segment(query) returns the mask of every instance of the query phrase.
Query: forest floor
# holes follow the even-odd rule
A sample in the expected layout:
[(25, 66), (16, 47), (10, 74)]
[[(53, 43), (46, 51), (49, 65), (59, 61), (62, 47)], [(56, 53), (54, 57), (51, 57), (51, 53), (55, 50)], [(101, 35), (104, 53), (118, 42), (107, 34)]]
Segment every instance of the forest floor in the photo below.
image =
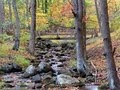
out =
[[(103, 48), (102, 39), (98, 38), (100, 39), (94, 39), (94, 41), (90, 41), (93, 43), (88, 43), (87, 48), (88, 62), (92, 65), (91, 68), (94, 74), (95, 73), (96, 75), (96, 82), (95, 80), (94, 84), (99, 85), (107, 84), (107, 70), (105, 57), (103, 55), (104, 51)], [(8, 56), (6, 57), (0, 57), (0, 65), (2, 65), (6, 63), (11, 62), (12, 58), (9, 56), (12, 56), (20, 54), (21, 55), (29, 59), (32, 59), (30, 58), (34, 59), (34, 57), (33, 57), (25, 51), (23, 49), (22, 51), (23, 47), (20, 51), (13, 51), (9, 50), (9, 53), (7, 50), (7, 55), (8, 53), (9, 57)], [(116, 41), (112, 41), (113, 47), (114, 48), (116, 48), (114, 55), (115, 60), (117, 68), (119, 78), (120, 76), (120, 52), (119, 54), (120, 50), (120, 40), (114, 40)], [(83, 90), (78, 87), (68, 87), (61, 89), (63, 88), (55, 87), (57, 88), (47, 89), (50, 90)]]

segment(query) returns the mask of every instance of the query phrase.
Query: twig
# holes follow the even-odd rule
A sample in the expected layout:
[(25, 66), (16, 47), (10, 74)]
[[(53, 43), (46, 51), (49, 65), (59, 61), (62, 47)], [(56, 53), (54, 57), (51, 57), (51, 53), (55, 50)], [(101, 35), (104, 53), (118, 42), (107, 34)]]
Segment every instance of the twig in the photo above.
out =
[(114, 46), (112, 53), (114, 57), (114, 55), (115, 53), (117, 48), (115, 47)]
[(91, 60), (91, 65), (92, 65), (95, 71), (94, 75), (95, 77), (95, 84), (97, 81), (97, 73), (98, 75), (97, 69)]
[(72, 9), (71, 8), (72, 14), (75, 16), (73, 17), (77, 17), (77, 16), (76, 12)]
[(69, 2), (72, 7), (73, 5), (70, 0), (67, 1)]

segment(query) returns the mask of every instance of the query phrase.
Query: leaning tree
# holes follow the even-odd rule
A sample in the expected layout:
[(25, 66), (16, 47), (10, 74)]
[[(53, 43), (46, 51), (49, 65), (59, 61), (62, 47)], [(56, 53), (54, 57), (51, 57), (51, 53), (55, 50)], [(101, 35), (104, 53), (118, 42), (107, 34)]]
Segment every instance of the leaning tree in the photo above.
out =
[(97, 0), (99, 4), (99, 8), (100, 7), (98, 11), (99, 11), (100, 26), (103, 38), (104, 48), (105, 54), (104, 54), (106, 58), (107, 65), (108, 77), (109, 85), (111, 90), (120, 90), (120, 84), (119, 79), (117, 75), (116, 67), (113, 54), (114, 54), (112, 50), (112, 45), (110, 33), (109, 22), (108, 11), (107, 0)]

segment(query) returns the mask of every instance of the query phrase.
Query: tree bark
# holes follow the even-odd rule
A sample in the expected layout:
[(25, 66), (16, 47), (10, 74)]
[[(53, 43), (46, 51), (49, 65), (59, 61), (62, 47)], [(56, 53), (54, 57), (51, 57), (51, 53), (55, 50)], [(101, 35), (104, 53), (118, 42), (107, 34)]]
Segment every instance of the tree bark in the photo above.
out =
[(44, 2), (45, 6), (44, 10), (46, 14), (48, 11), (48, 0), (45, 0), (45, 4)]
[(83, 21), (82, 19), (83, 27), (83, 36), (84, 48), (84, 55), (85, 59), (87, 59), (86, 48), (86, 19), (85, 21), (86, 17), (86, 11), (85, 0), (82, 0), (83, 4)]
[(81, 76), (81, 77), (85, 77), (91, 74), (91, 73), (86, 62), (85, 61), (84, 49), (84, 45), (83, 30), (83, 22), (82, 24), (83, 16), (83, 1), (81, 0), (73, 0), (73, 4), (74, 8), (73, 12), (75, 19), (75, 27), (77, 35), (76, 36), (76, 42), (77, 40), (76, 44), (76, 48), (77, 52), (76, 50), (77, 56), (77, 69)]
[(38, 9), (40, 6), (40, 2), (41, 1), (37, 0), (37, 5)]
[(35, 38), (36, 24), (36, 0), (31, 0), (31, 27), (30, 34), (29, 47), (29, 53), (34, 54), (35, 44)]
[(5, 18), (4, 3), (4, 0), (0, 0), (0, 34), (4, 33), (3, 32), (3, 25)]
[(110, 32), (109, 24), (108, 11), (107, 0), (99, 0), (100, 9), (99, 13), (100, 11), (100, 21), (101, 19), (100, 25), (103, 38), (104, 46), (105, 53), (106, 59), (107, 64), (108, 76), (109, 85), (111, 90), (120, 90), (120, 84), (119, 79), (117, 75), (116, 67), (114, 59), (112, 50), (112, 46)]
[(99, 0), (94, 0), (95, 4), (96, 13), (98, 21), (99, 27), (99, 31), (101, 31), (101, 27), (100, 22), (101, 24), (100, 18), (99, 11), (100, 13), (99, 9), (100, 11), (99, 6)]
[(27, 0), (25, 1), (26, 7), (26, 14), (27, 26), (27, 30), (29, 27), (29, 0)]
[(12, 5), (15, 17), (16, 21), (16, 25), (15, 34), (15, 42), (13, 48), (13, 50), (18, 50), (19, 49), (20, 41), (20, 20), (18, 14), (16, 3), (16, 0), (12, 0)]
[(9, 19), (12, 24), (12, 13), (11, 4), (11, 0), (8, 0), (9, 12)]

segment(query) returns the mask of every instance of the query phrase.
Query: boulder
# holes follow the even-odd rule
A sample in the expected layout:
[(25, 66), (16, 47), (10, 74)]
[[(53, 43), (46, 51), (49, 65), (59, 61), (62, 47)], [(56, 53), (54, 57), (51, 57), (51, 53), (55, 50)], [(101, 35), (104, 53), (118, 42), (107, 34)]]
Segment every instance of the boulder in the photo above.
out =
[(36, 68), (32, 65), (28, 66), (28, 67), (24, 73), (23, 76), (25, 78), (27, 78), (34, 75), (36, 72)]
[(65, 67), (64, 63), (58, 62), (57, 62), (51, 66), (55, 75), (62, 74), (72, 75), (71, 74), (71, 73), (69, 69), (70, 68)]
[(6, 75), (1, 77), (3, 82), (8, 83), (13, 83), (14, 81), (14, 80), (10, 75)]
[(62, 49), (63, 48), (59, 46), (55, 48), (55, 51), (61, 51)]
[(50, 64), (47, 63), (43, 61), (44, 62), (41, 62), (38, 66), (37, 71), (41, 73), (46, 73), (50, 71), (52, 71), (52, 69), (50, 65)]
[(58, 75), (57, 76), (56, 83), (62, 85), (68, 85), (75, 84), (79, 83), (79, 80), (68, 75), (62, 74)]
[(36, 75), (32, 77), (32, 81), (36, 83), (40, 83), (41, 82), (41, 78), (39, 74)]
[(53, 80), (51, 75), (43, 75), (45, 76), (41, 76), (42, 80), (43, 85), (44, 84), (47, 84), (51, 82), (53, 81), (51, 80)]
[(34, 89), (35, 87), (35, 83), (31, 82), (27, 83), (26, 81), (25, 86), (27, 86), (27, 89), (30, 90)]
[(40, 83), (36, 83), (35, 85), (35, 89), (39, 89), (42, 88), (42, 84)]
[(0, 67), (0, 70), (6, 73), (19, 72), (23, 71), (22, 70), (22, 67), (21, 67), (15, 63), (9, 63), (7, 64), (6, 64)]
[(11, 71), (16, 72), (21, 72), (22, 71), (22, 67), (14, 63), (12, 64), (13, 66), (13, 70)]
[(6, 88), (11, 88), (15, 87), (15, 84), (11, 83), (7, 83), (3, 86)]

